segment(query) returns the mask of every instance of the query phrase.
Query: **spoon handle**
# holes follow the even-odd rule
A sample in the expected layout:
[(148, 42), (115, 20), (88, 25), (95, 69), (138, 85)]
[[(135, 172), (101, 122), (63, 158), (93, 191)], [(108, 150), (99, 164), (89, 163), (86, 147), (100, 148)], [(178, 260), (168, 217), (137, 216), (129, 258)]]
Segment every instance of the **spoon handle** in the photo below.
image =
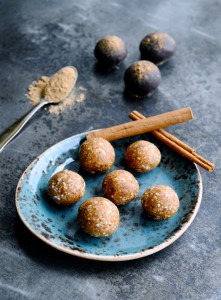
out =
[(39, 103), (39, 104), (34, 107), (30, 112), (23, 117), (17, 121), (12, 125), (4, 132), (0, 135), (0, 153), (8, 143), (16, 136), (30, 119), (39, 109), (48, 103), (47, 101), (43, 100)]

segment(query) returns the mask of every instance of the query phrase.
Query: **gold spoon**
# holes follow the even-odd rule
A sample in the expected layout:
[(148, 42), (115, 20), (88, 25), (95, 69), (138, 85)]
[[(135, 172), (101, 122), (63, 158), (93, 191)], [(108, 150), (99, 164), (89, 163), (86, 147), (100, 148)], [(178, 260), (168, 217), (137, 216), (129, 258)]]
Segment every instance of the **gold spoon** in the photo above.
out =
[(17, 121), (7, 129), (0, 136), (0, 153), (4, 148), (21, 130), (25, 125), (39, 109), (46, 105), (51, 104), (57, 104), (61, 102), (66, 98), (69, 96), (75, 85), (77, 80), (78, 74), (77, 70), (75, 67), (69, 66), (60, 70), (51, 77), (48, 84), (53, 83), (52, 80), (54, 80), (55, 76), (62, 70), (66, 68), (70, 68), (74, 69), (75, 73), (75, 80), (73, 80), (73, 83), (71, 87), (63, 97), (64, 98), (54, 101), (53, 99), (47, 100), (44, 98), (42, 98), (38, 105), (37, 105), (27, 114), (23, 117)]

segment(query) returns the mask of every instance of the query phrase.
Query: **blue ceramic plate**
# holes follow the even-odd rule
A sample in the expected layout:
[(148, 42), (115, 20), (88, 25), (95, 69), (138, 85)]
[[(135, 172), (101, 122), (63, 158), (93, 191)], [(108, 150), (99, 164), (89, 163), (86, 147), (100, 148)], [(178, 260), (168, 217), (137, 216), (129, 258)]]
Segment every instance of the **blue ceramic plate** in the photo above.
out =
[[(19, 181), (16, 193), (16, 205), (19, 216), (32, 233), (45, 242), (57, 249), (73, 255), (96, 260), (117, 261), (135, 259), (152, 254), (168, 246), (180, 237), (190, 225), (195, 217), (200, 205), (202, 193), (202, 186), (200, 172), (194, 164), (183, 158), (149, 135), (145, 135), (119, 140), (112, 143), (116, 152), (116, 162), (112, 169), (125, 169), (123, 155), (126, 148), (130, 143), (142, 139), (146, 139), (156, 144), (160, 149), (162, 156), (162, 160), (159, 166), (150, 172), (141, 174), (133, 173), (140, 185), (140, 189), (137, 199), (126, 205), (119, 208), (121, 220), (119, 228), (112, 236), (101, 238), (93, 238), (83, 232), (77, 220), (77, 212), (81, 203), (92, 196), (103, 196), (101, 186), (105, 174), (99, 175), (91, 175), (84, 173), (79, 169), (78, 156), (79, 145), (87, 133), (83, 133), (64, 140), (50, 148), (36, 159), (32, 163), (26, 170)], [(63, 208), (51, 202), (46, 193), (47, 184), (52, 175), (63, 169), (68, 169), (80, 173), (85, 179), (87, 188), (84, 197), (76, 204), (68, 208)], [(141, 196), (146, 189), (159, 184), (168, 185), (176, 191), (180, 200), (180, 207), (176, 215), (165, 221), (151, 221), (142, 211), (140, 200)]]

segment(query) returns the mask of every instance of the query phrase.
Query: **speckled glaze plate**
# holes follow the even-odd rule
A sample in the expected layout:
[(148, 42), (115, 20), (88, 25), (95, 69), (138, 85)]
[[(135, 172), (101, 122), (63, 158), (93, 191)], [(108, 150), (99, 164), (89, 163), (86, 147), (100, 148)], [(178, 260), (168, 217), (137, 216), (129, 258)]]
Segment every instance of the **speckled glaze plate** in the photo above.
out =
[[(112, 236), (101, 238), (93, 238), (83, 232), (76, 218), (79, 205), (87, 199), (93, 196), (103, 196), (101, 187), (104, 175), (90, 175), (85, 173), (79, 168), (78, 157), (79, 144), (84, 140), (86, 132), (64, 140), (50, 148), (32, 162), (21, 177), (16, 190), (16, 208), (21, 219), (31, 232), (46, 243), (59, 250), (69, 254), (89, 259), (109, 261), (119, 261), (135, 259), (152, 254), (168, 246), (180, 237), (187, 229), (195, 217), (200, 205), (202, 194), (202, 185), (200, 173), (196, 165), (183, 158), (149, 135), (143, 135), (116, 141), (112, 143), (116, 153), (116, 161), (112, 169), (125, 169), (123, 158), (124, 151), (129, 144), (137, 140), (146, 139), (156, 144), (160, 149), (162, 156), (162, 160), (159, 166), (150, 172), (141, 174), (133, 173), (140, 185), (140, 189), (137, 199), (119, 208), (121, 220), (119, 228)], [(51, 176), (62, 169), (69, 169), (80, 173), (86, 181), (86, 192), (81, 201), (71, 207), (63, 208), (51, 202), (46, 193), (47, 184)], [(163, 184), (172, 187), (178, 194), (180, 201), (180, 207), (176, 215), (165, 221), (151, 221), (142, 211), (140, 200), (141, 196), (146, 189), (158, 184)]]

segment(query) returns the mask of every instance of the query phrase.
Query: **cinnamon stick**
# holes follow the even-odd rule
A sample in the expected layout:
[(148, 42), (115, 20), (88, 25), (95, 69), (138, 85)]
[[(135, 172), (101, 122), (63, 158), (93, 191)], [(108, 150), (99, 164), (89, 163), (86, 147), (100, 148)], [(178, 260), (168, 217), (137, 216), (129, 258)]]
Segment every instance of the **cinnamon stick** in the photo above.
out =
[[(158, 132), (159, 132), (170, 139), (171, 139), (179, 145), (185, 149), (190, 152), (195, 152), (195, 150), (186, 144), (184, 143), (180, 140), (168, 132), (162, 129), (158, 129), (155, 133), (155, 130), (151, 132), (154, 136), (156, 136)], [(137, 111), (132, 111), (130, 115), (129, 116), (132, 120), (136, 120), (145, 119), (145, 116), (144, 116), (140, 113)]]
[(97, 137), (101, 137), (107, 139), (105, 140), (111, 141), (128, 137), (144, 133), (169, 126), (184, 122), (193, 119), (192, 109), (189, 107), (169, 112), (151, 117), (137, 120), (137, 121), (122, 124), (108, 128), (102, 129), (88, 134), (87, 137), (88, 139)]
[[(169, 147), (181, 155), (194, 162), (209, 172), (211, 172), (215, 169), (215, 165), (210, 162), (201, 156), (192, 148), (171, 134), (162, 129), (158, 129), (160, 130), (155, 130), (151, 131), (151, 133)], [(143, 119), (146, 117), (136, 111), (133, 111), (130, 115), (129, 117), (133, 120), (138, 120)]]

